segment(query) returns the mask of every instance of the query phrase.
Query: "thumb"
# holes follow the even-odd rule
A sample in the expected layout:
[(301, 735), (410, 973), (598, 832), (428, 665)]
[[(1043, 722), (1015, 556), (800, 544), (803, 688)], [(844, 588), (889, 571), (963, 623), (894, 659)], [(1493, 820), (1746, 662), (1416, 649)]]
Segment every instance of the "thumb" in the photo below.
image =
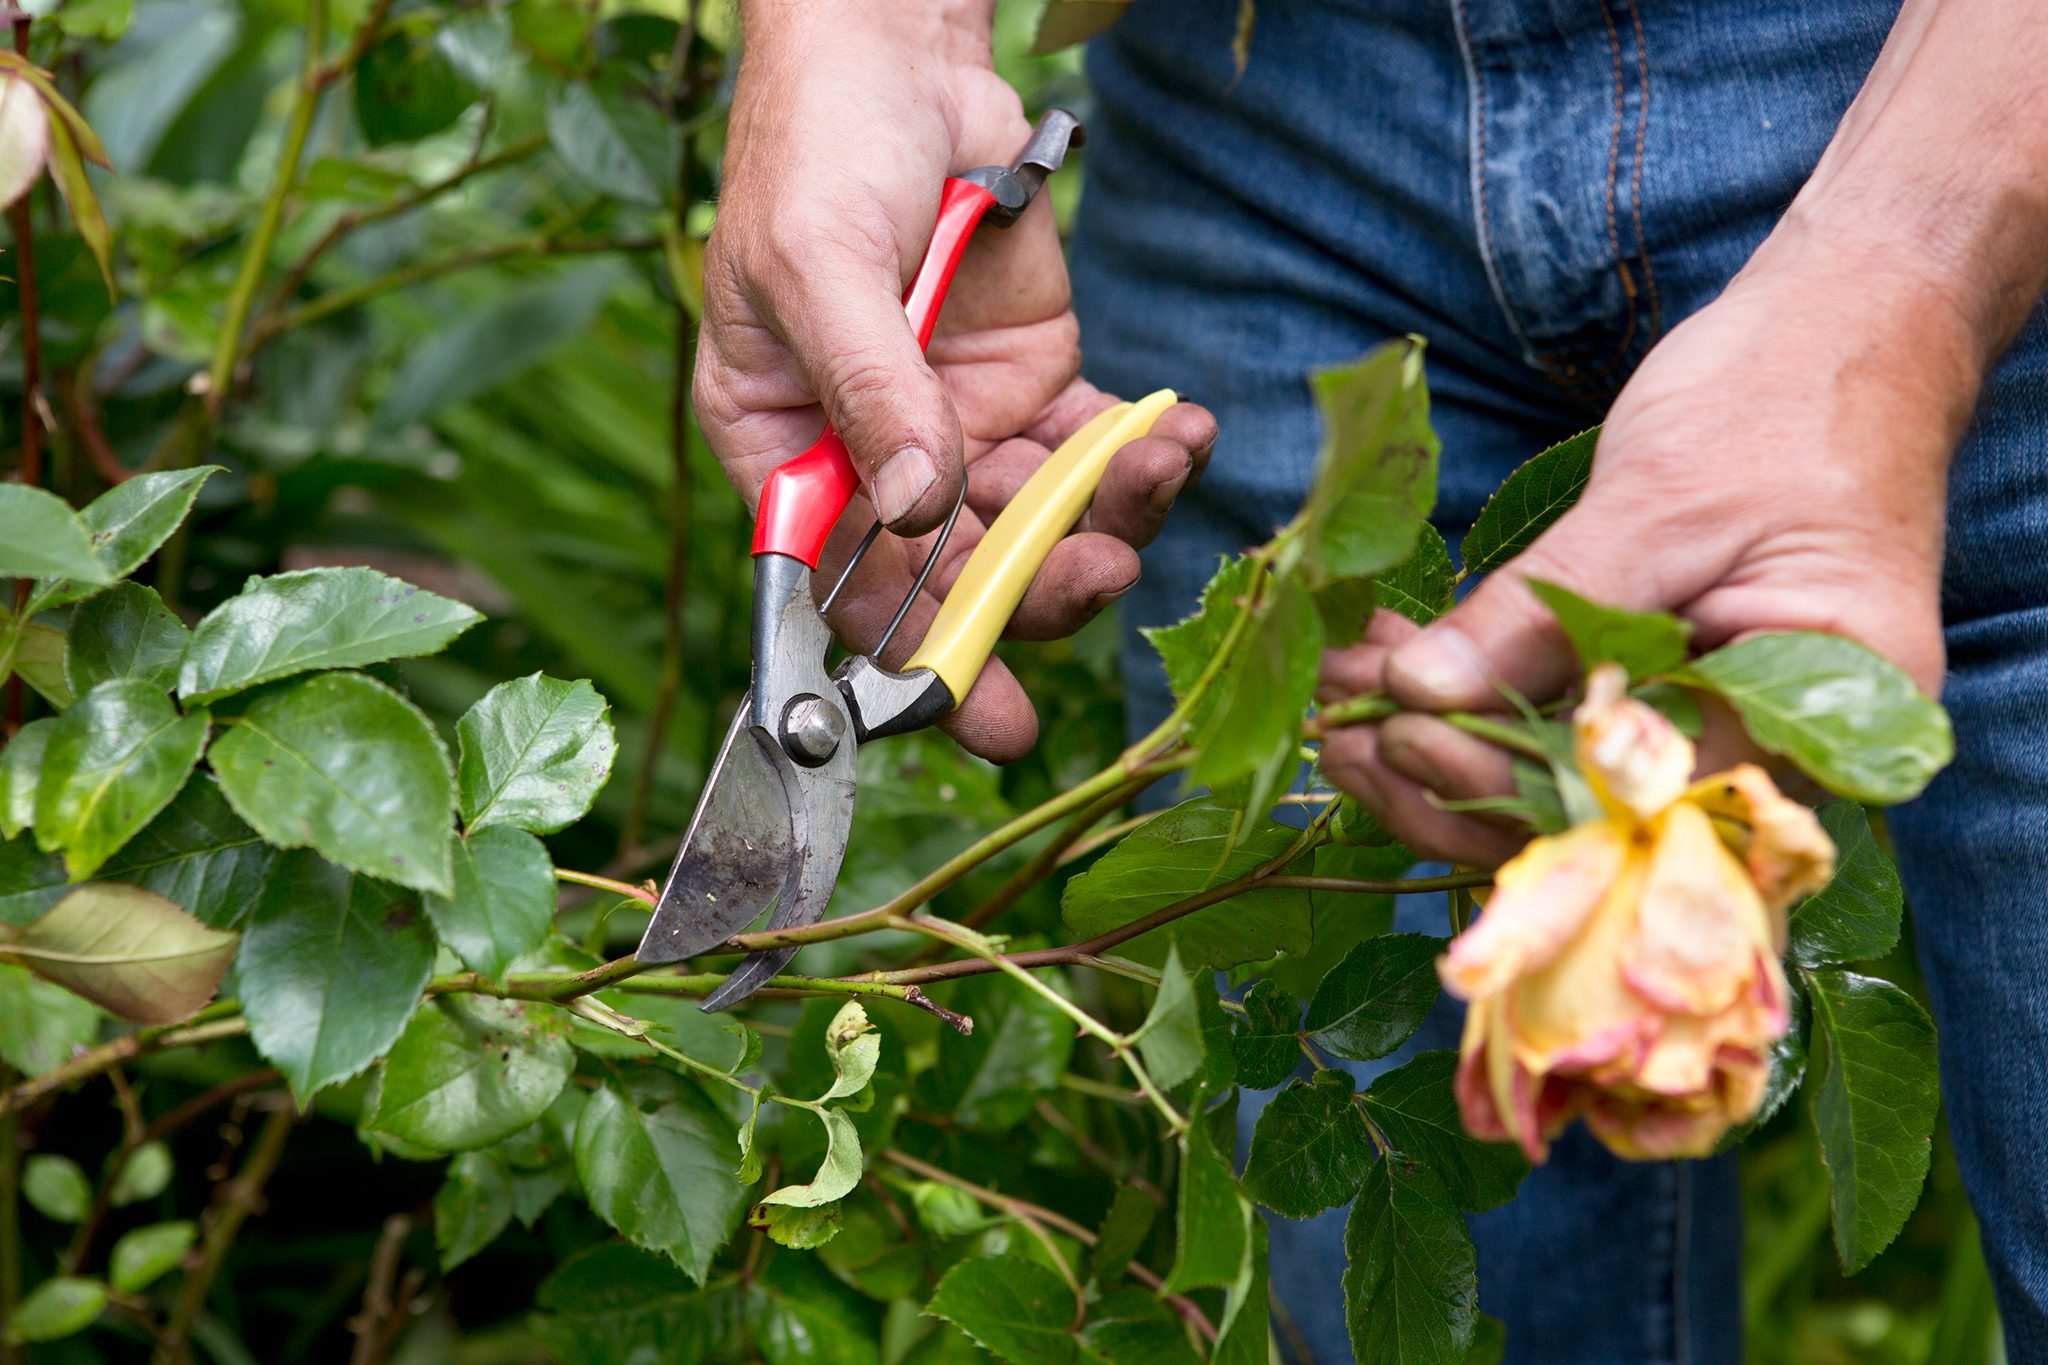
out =
[(932, 530), (953, 506), (963, 475), (961, 426), (950, 397), (925, 357), (903, 308), (896, 255), (832, 249), (830, 235), (805, 233), (799, 247), (787, 252), (763, 302), (832, 425), (843, 440), (882, 521), (900, 535)]
[(1509, 688), (1538, 703), (1561, 695), (1580, 672), (1576, 652), (1551, 611), (1527, 586), (1529, 578), (1555, 583), (1595, 602), (1636, 610), (1665, 606), (1655, 572), (1661, 557), (1651, 548), (1634, 546), (1610, 516), (1583, 501), (1516, 558), (1488, 576), (1464, 602), (1389, 655), (1385, 673), (1388, 692), (1405, 707), (1433, 710), (1498, 710)]

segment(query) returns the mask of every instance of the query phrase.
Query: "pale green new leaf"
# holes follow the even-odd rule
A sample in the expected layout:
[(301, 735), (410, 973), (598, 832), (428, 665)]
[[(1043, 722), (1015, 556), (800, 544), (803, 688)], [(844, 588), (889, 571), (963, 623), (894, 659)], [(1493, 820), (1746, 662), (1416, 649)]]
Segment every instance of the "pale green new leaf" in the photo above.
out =
[(448, 756), (430, 722), (412, 704), (381, 683), (357, 673), (325, 673), (260, 696), (214, 746), (209, 757), (223, 791), (238, 815), (278, 848), (310, 847), (349, 869), (439, 895), (452, 895), (451, 843), (454, 788)]
[(313, 569), (250, 579), (241, 592), (214, 609), (194, 628), (178, 681), (179, 696), (204, 702), (269, 681), (312, 670), (353, 668), (390, 659), (435, 653), (482, 618), (474, 609), (365, 567)]
[(37, 789), (49, 737), (56, 724), (56, 718), (46, 717), (26, 723), (0, 751), (0, 833), (10, 840), (33, 824)]
[(1637, 612), (1594, 602), (1558, 584), (1532, 578), (1523, 580), (1538, 599), (1551, 610), (1577, 653), (1582, 670), (1588, 672), (1603, 662), (1619, 663), (1631, 678), (1645, 678), (1672, 668), (1685, 660), (1692, 632), (1692, 623), (1666, 612)]
[(1162, 971), (1161, 984), (1142, 1027), (1132, 1036), (1151, 1078), (1161, 1087), (1172, 1088), (1193, 1076), (1201, 1068), (1205, 1054), (1199, 1005), (1189, 973), (1181, 967), (1177, 946), (1170, 945)]
[(174, 1162), (168, 1147), (162, 1140), (152, 1140), (137, 1146), (122, 1165), (109, 1191), (109, 1202), (112, 1207), (120, 1208), (155, 1198), (165, 1190), (174, 1172)]
[(62, 1154), (38, 1153), (30, 1156), (23, 1162), (20, 1173), (20, 1192), (23, 1200), (44, 1217), (54, 1221), (70, 1224), (83, 1222), (93, 1201), (93, 1187), (77, 1162)]
[(37, 790), (34, 825), (38, 844), (46, 852), (62, 851), (73, 880), (87, 878), (160, 812), (185, 784), (205, 743), (210, 716), (203, 709), (181, 715), (161, 691), (137, 679), (118, 679), (98, 684), (59, 719), (49, 733)]
[(93, 1003), (56, 985), (37, 978), (25, 968), (0, 961), (0, 1060), (28, 1077), (41, 1076), (56, 1068), (96, 1040), (101, 1013)]
[(43, 1281), (27, 1294), (18, 1305), (8, 1335), (16, 1342), (44, 1342), (71, 1336), (91, 1325), (105, 1308), (109, 1297), (106, 1284), (98, 1279), (59, 1275)]
[(1316, 370), (1310, 383), (1322, 415), (1324, 434), (1315, 477), (1299, 518), (1300, 568), (1309, 587), (1376, 574), (1401, 563), (1413, 551), (1419, 529), (1436, 502), (1438, 441), (1431, 426), (1420, 339), (1410, 337), (1385, 343), (1353, 363)]
[(404, 890), (351, 873), (304, 851), (280, 856), (246, 924), (236, 966), (239, 992), (257, 1050), (282, 1071), (301, 1103), (321, 1088), (356, 1075), (391, 1047), (407, 1024), (432, 969), (435, 943), (415, 898)]
[(475, 830), (501, 823), (540, 833), (554, 832), (583, 817), (610, 774), (617, 750), (607, 702), (588, 681), (567, 682), (537, 674), (495, 686), (464, 715), (458, 725), (460, 805), (466, 827)]
[(65, 676), (69, 641), (65, 632), (36, 622), (26, 622), (19, 625), (13, 660), (13, 671), (54, 708), (61, 711), (72, 705), (77, 695)]
[(821, 1165), (811, 1181), (803, 1184), (780, 1187), (762, 1198), (762, 1204), (798, 1207), (819, 1207), (842, 1199), (858, 1186), (863, 1171), (863, 1156), (858, 1133), (850, 1116), (838, 1108), (817, 1107), (810, 1110), (824, 1125), (827, 1136), (827, 1150)]
[(574, 1058), (555, 1010), (537, 1003), (489, 998), (436, 997), (423, 1001), (384, 1061), (376, 1108), (366, 1121), (369, 1128), (420, 1148), (447, 1153), (491, 1145), (523, 1129), (543, 1115), (567, 1081)]
[(134, 1023), (159, 1025), (182, 1021), (211, 1000), (235, 951), (236, 935), (211, 929), (156, 893), (119, 883), (92, 883), (72, 891), (31, 924), (9, 935), (0, 934), (0, 960), (10, 960)]
[(174, 1268), (196, 1242), (198, 1231), (196, 1223), (180, 1220), (147, 1225), (129, 1230), (115, 1244), (110, 1255), (110, 1279), (114, 1288), (128, 1294), (139, 1293)]

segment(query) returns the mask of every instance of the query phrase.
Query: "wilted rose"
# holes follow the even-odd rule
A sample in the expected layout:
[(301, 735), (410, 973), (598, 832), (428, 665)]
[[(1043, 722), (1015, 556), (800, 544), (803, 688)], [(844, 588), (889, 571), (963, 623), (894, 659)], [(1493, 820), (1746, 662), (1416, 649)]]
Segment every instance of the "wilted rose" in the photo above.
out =
[(1500, 870), (1484, 911), (1438, 963), (1446, 988), (1469, 1003), (1456, 1091), (1465, 1127), (1479, 1138), (1516, 1141), (1534, 1163), (1546, 1158), (1549, 1141), (1578, 1115), (1613, 1152), (1635, 1160), (1707, 1154), (1730, 1127), (1752, 1118), (1763, 1096), (1770, 1047), (1788, 1028), (1787, 986), (1781, 966), (1787, 907), (1826, 884), (1834, 869), (1834, 847), (1810, 809), (1783, 796), (1763, 769), (1747, 764), (1691, 784), (1694, 747), (1662, 714), (1626, 695), (1626, 675), (1610, 664), (1593, 672), (1574, 720), (1576, 756), (1604, 814), (1557, 836), (1538, 838)]

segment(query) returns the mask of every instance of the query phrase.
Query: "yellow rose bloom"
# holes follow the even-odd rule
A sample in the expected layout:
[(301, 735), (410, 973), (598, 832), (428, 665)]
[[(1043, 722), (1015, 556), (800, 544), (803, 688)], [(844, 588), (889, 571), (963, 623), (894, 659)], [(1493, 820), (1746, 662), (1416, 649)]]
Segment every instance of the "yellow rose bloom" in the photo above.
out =
[(1788, 907), (1828, 883), (1836, 852), (1812, 810), (1782, 795), (1764, 770), (1749, 764), (1691, 783), (1695, 747), (1663, 715), (1626, 695), (1627, 677), (1617, 666), (1596, 668), (1574, 717), (1575, 754), (1603, 814), (1560, 835), (1537, 838), (1501, 869), (1483, 911), (1437, 964), (1446, 989), (1468, 1003), (1456, 1089), (1464, 1125), (1475, 1137), (1516, 1142), (1538, 1164), (1563, 1126), (1580, 1115), (1608, 1149), (1633, 1160), (1706, 1155), (1729, 1128), (1752, 1118), (1763, 1096), (1770, 1047), (1788, 1028), (1788, 989), (1781, 965)]

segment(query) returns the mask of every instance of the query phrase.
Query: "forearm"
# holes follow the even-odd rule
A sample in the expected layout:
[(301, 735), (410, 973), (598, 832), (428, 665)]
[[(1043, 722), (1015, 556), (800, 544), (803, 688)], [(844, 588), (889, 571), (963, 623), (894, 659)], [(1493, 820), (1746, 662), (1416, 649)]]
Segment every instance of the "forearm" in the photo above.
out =
[(749, 48), (818, 43), (829, 46), (853, 31), (884, 37), (910, 45), (907, 50), (949, 61), (991, 66), (994, 0), (740, 0), (744, 35)]
[(1758, 257), (1759, 263), (1831, 256), (1850, 272), (1866, 272), (1875, 305), (1891, 304), (1935, 345), (1954, 349), (1948, 360), (1972, 386), (2017, 330), (2048, 284), (2048, 118), (2048, 10), (2011, 0), (1908, 0), (1877, 63), (1813, 174)]

